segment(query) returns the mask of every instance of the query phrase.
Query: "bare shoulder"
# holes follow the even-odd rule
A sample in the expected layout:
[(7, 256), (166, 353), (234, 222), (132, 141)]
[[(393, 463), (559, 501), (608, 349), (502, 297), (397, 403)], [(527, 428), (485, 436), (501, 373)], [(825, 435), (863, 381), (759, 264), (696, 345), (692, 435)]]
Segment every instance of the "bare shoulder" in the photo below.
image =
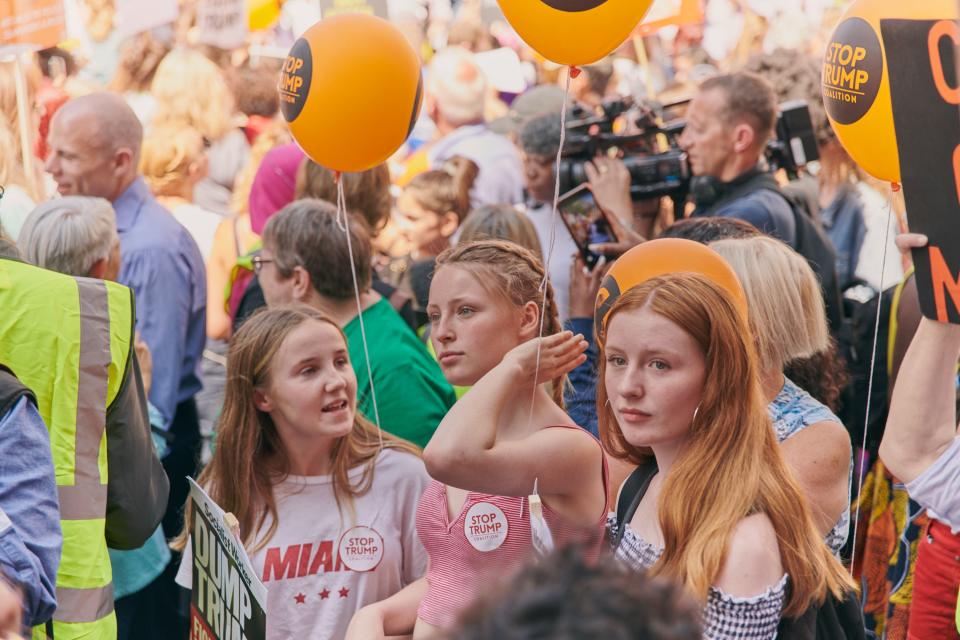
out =
[(793, 445), (803, 445), (812, 447), (845, 449), (849, 451), (851, 444), (850, 436), (843, 424), (833, 420), (824, 420), (812, 424), (799, 431), (780, 444), (783, 448), (787, 448)]
[(759, 595), (780, 581), (784, 574), (777, 536), (771, 521), (766, 514), (753, 514), (743, 519), (735, 528), (730, 538), (722, 569), (714, 585), (731, 596), (746, 597)]
[(841, 423), (831, 420), (827, 420), (811, 424), (780, 444), (789, 461), (793, 463), (814, 461), (818, 464), (829, 462), (838, 467), (845, 473), (850, 461), (851, 453), (851, 439), (846, 429)]
[(837, 449), (848, 454), (851, 447), (851, 439), (849, 433), (842, 423), (831, 420), (827, 420), (812, 424), (804, 430), (798, 435), (802, 435), (804, 431), (809, 431), (815, 435), (816, 439), (822, 446), (826, 446), (832, 450)]

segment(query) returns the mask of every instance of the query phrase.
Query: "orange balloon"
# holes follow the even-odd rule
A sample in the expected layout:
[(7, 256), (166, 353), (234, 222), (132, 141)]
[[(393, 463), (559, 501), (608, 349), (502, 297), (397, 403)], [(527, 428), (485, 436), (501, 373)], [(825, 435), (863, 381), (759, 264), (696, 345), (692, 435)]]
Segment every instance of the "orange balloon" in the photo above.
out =
[(654, 0), (498, 0), (499, 6), (510, 24), (530, 47), (547, 59), (562, 65), (586, 65), (597, 61), (610, 53), (624, 42), (647, 12)]
[(279, 86), (281, 110), (295, 140), (308, 156), (317, 163), (334, 171), (359, 172), (383, 163), (405, 142), (417, 120), (422, 99), (422, 79), (419, 59), (400, 31), (384, 19), (364, 14), (341, 14), (324, 19), (309, 28), (293, 46), (284, 63)]
[(919, 2), (906, 2), (902, 0), (856, 0), (842, 17), (829, 41), (823, 61), (822, 80), (823, 101), (832, 126), (841, 143), (850, 155), (866, 172), (883, 181), (899, 183), (901, 178), (898, 146), (894, 126), (887, 59), (880, 28), (881, 20), (894, 19), (930, 20), (958, 18), (958, 3), (954, 0), (923, 0)]
[(674, 273), (694, 273), (706, 277), (728, 293), (745, 321), (748, 317), (746, 297), (734, 270), (720, 254), (703, 244), (691, 240), (672, 238), (664, 238), (643, 243), (631, 249), (617, 259), (605, 276), (598, 294), (595, 309), (595, 328), (602, 342), (609, 312), (616, 300), (629, 290), (653, 278)]

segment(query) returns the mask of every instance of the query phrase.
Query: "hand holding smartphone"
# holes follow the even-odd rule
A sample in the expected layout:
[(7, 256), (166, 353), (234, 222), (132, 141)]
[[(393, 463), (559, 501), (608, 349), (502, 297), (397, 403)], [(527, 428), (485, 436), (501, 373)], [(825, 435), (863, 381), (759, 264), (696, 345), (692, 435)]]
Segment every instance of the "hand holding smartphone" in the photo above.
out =
[(607, 215), (598, 205), (588, 184), (582, 184), (562, 196), (558, 202), (558, 212), (587, 266), (592, 269), (602, 255), (589, 250), (590, 245), (616, 243), (618, 239), (613, 226), (610, 222)]

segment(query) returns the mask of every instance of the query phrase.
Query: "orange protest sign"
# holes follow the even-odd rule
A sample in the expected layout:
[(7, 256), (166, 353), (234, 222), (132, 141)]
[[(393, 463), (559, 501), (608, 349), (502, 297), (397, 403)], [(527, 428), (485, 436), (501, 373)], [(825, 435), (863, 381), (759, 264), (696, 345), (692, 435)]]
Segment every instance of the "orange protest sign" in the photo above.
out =
[(668, 26), (677, 26), (691, 24), (698, 24), (704, 22), (703, 0), (675, 0), (672, 7), (668, 2), (656, 3), (644, 22), (638, 25), (633, 35), (644, 37), (652, 35), (662, 28)]
[(65, 38), (65, 16), (63, 0), (0, 0), (0, 52), (12, 51), (36, 50), (55, 46)]

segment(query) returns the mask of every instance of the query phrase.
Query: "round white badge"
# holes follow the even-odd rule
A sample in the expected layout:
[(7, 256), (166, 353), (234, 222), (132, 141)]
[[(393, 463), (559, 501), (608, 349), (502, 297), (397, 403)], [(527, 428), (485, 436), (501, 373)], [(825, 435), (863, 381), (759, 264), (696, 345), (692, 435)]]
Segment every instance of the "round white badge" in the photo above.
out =
[(480, 502), (473, 505), (467, 512), (464, 523), (464, 532), (467, 539), (474, 548), (482, 552), (492, 551), (500, 547), (506, 539), (508, 532), (508, 524), (507, 519), (503, 511), (495, 505), (484, 502)]
[(372, 528), (364, 526), (357, 526), (344, 533), (339, 544), (339, 553), (344, 565), (351, 570), (357, 572), (366, 572), (374, 570), (379, 564), (384, 554), (384, 544), (382, 536)]

